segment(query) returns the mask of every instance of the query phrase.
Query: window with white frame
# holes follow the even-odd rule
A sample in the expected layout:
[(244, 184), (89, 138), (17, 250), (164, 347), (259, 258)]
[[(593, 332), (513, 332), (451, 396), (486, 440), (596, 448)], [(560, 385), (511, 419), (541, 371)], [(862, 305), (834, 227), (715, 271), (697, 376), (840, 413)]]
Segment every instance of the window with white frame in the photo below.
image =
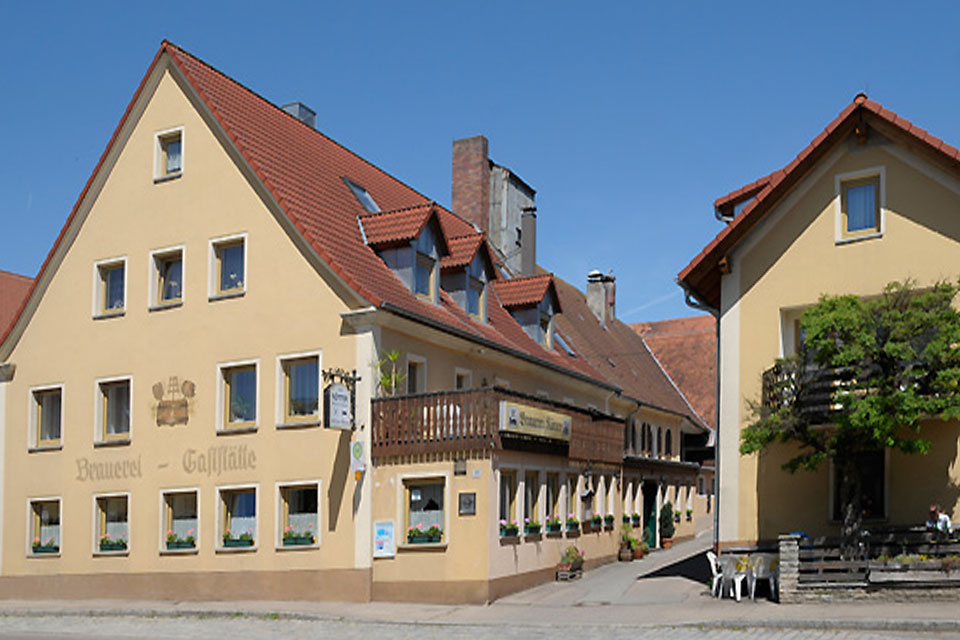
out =
[(155, 155), (155, 180), (163, 180), (181, 176), (183, 169), (183, 127), (163, 131), (156, 134)]
[(413, 544), (424, 543), (435, 543), (444, 541), (445, 515), (445, 478), (437, 477), (433, 478), (417, 478), (405, 479), (403, 483), (407, 531), (407, 543)]
[(120, 442), (129, 440), (131, 436), (131, 408), (132, 402), (131, 377), (98, 380), (97, 385), (97, 441), (101, 443)]
[(63, 411), (63, 387), (59, 385), (32, 389), (30, 396), (31, 402), (30, 425), (30, 446), (39, 448), (50, 447), (56, 447), (61, 444)]
[(30, 518), (30, 552), (37, 555), (44, 554), (57, 554), (60, 550), (61, 531), (60, 522), (60, 498), (42, 499), (31, 500), (29, 504)]
[(129, 495), (118, 495), (96, 496), (95, 500), (97, 520), (97, 549), (100, 553), (121, 552), (127, 552), (130, 537), (129, 524)]
[(126, 268), (126, 258), (120, 258), (96, 262), (94, 270), (94, 316), (110, 316), (123, 314), (125, 310), (126, 288), (125, 272)]
[(254, 547), (257, 539), (257, 494), (256, 487), (240, 487), (238, 488), (223, 488), (219, 489), (220, 505), (220, 514), (219, 531), (222, 548), (234, 548), (241, 549)]
[(279, 517), (280, 533), (278, 537), (283, 547), (312, 546), (318, 544), (319, 526), (319, 485), (316, 481), (311, 483), (283, 485), (279, 486)]
[(319, 422), (320, 418), (321, 374), (319, 352), (278, 357), (278, 396), (283, 401), (278, 403), (280, 424), (288, 425)]
[(516, 506), (516, 475), (515, 471), (509, 470), (500, 470), (499, 503), (499, 520), (508, 524), (517, 523)]
[(861, 171), (837, 175), (835, 179), (837, 208), (836, 225), (836, 242), (851, 241), (879, 236), (883, 233), (884, 225), (885, 190), (885, 167), (876, 167)]
[(210, 296), (213, 298), (237, 295), (244, 293), (247, 287), (247, 234), (242, 234), (212, 240), (210, 244)]
[(198, 492), (193, 490), (164, 491), (162, 498), (163, 548), (167, 551), (188, 551), (197, 549), (197, 540), (199, 535), (198, 520)]
[(160, 308), (178, 305), (183, 302), (184, 293), (183, 286), (183, 247), (178, 247), (154, 251), (150, 258), (150, 280), (151, 308)]
[(539, 522), (539, 498), (540, 494), (539, 471), (527, 470), (524, 476), (524, 524), (535, 524)]
[(247, 429), (256, 428), (258, 423), (258, 360), (218, 365), (219, 388), (218, 399), (220, 406), (218, 423), (220, 430)]

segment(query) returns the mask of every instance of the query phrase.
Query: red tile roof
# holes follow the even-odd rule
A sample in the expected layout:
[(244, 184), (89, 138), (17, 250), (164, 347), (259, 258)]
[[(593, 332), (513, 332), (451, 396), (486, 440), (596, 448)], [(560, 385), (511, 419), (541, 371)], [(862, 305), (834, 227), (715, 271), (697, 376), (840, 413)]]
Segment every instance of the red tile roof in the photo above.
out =
[[(357, 218), (372, 219), (342, 178), (346, 178), (367, 190), (377, 203), (390, 213), (409, 208), (430, 208), (437, 217), (445, 239), (477, 234), (475, 227), (418, 192), (175, 45), (164, 41), (140, 84), (42, 268), (38, 280), (43, 276), (98, 172), (152, 72), (164, 55), (169, 55), (175, 69), (180, 71), (269, 193), (269, 195), (332, 271), (371, 304), (404, 314), (437, 327), (496, 345), (503, 349), (591, 379), (604, 386), (612, 386), (587, 363), (557, 350), (548, 350), (529, 337), (513, 318), (488, 295), (488, 323), (475, 322), (443, 291), (437, 304), (417, 298), (364, 241)], [(2, 346), (10, 335), (9, 329), (0, 338)]]
[(727, 215), (732, 214), (733, 207), (740, 202), (756, 195), (765, 187), (769, 184), (772, 176), (768, 175), (759, 179), (715, 200), (714, 207), (717, 212), (721, 212)]
[(676, 414), (686, 416), (695, 424), (706, 426), (654, 357), (642, 337), (627, 325), (615, 318), (609, 321), (605, 329), (588, 306), (584, 293), (555, 275), (553, 279), (564, 312), (556, 317), (555, 326), (558, 332), (576, 351), (578, 356), (588, 362), (608, 380), (623, 389), (624, 393), (645, 405)]
[(460, 268), (468, 266), (473, 260), (484, 241), (484, 235), (477, 233), (448, 239), (448, 246), (450, 254), (441, 259), (441, 269), (447, 269)]
[(782, 169), (771, 174), (756, 196), (678, 275), (678, 280), (693, 291), (703, 301), (715, 307), (720, 305), (720, 284), (719, 263), (733, 248), (796, 183), (805, 176), (830, 149), (850, 135), (859, 123), (865, 123), (887, 137), (899, 141), (916, 153), (955, 175), (960, 176), (960, 151), (860, 93), (801, 153)]
[(712, 316), (704, 315), (655, 322), (637, 323), (630, 325), (644, 340), (660, 363), (705, 423), (716, 428), (716, 322)]
[(6, 333), (7, 328), (12, 326), (33, 285), (34, 279), (7, 271), (0, 270), (0, 335)]
[[(408, 243), (417, 238), (431, 219), (438, 219), (437, 211), (438, 207), (435, 203), (427, 203), (385, 212), (367, 213), (358, 216), (369, 246), (378, 247), (403, 244)], [(441, 235), (438, 240), (445, 245), (444, 239)]]
[(506, 308), (539, 304), (544, 298), (553, 285), (553, 274), (541, 274), (533, 276), (496, 281), (495, 289), (502, 305)]

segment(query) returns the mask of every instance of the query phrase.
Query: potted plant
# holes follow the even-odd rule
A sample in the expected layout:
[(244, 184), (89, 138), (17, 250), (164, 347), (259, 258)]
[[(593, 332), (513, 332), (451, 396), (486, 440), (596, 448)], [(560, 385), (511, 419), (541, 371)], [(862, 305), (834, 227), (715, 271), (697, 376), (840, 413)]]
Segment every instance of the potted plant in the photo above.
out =
[(190, 529), (185, 537), (181, 537), (171, 530), (168, 530), (166, 538), (166, 547), (168, 550), (183, 549), (190, 549), (195, 548), (196, 544), (195, 538), (193, 535), (194, 529)]
[(632, 549), (633, 553), (633, 558), (636, 560), (642, 559), (649, 550), (649, 546), (646, 541), (644, 541), (633, 539), (635, 540), (635, 544)]
[(625, 525), (630, 525), (630, 515), (626, 513), (625, 512), (622, 516), (622, 524)]
[(127, 549), (127, 540), (120, 538), (111, 538), (109, 534), (103, 534), (99, 540), (99, 549), (101, 552), (114, 551), (122, 551)]
[(417, 525), (408, 529), (407, 536), (407, 540), (409, 544), (415, 544), (436, 543), (441, 541), (442, 535), (442, 531), (438, 526), (434, 525), (427, 528), (423, 527), (422, 523), (418, 523)]
[(591, 524), (593, 529), (599, 529), (602, 525), (603, 520), (602, 515), (596, 514), (591, 517)]
[(687, 509), (686, 510), (686, 520), (688, 521), (692, 521), (693, 515), (693, 510), (689, 508)]
[(682, 513), (681, 515), (681, 511), (677, 510), (675, 511), (674, 512), (674, 521), (675, 523), (679, 523), (681, 519)]
[(252, 547), (254, 544), (254, 536), (249, 532), (245, 532), (237, 536), (233, 536), (229, 529), (224, 531), (222, 538), (224, 547)]
[(506, 520), (500, 520), (500, 537), (516, 537), (519, 532), (519, 527), (516, 521), (509, 522)]
[(636, 540), (631, 534), (629, 527), (626, 526), (621, 529), (621, 542), (618, 557), (619, 561), (632, 561), (634, 556), (633, 549)]
[(631, 516), (631, 523), (633, 527), (637, 527), (641, 526), (641, 514), (634, 512)]
[(580, 522), (576, 516), (572, 512), (567, 517), (565, 523), (567, 532), (578, 530), (580, 526)]
[(578, 571), (582, 570), (583, 562), (585, 557), (585, 553), (574, 545), (569, 545), (561, 555), (560, 561), (557, 567), (558, 571)]
[(556, 533), (560, 532), (562, 527), (562, 523), (560, 518), (558, 514), (554, 514), (554, 515), (547, 518), (545, 523), (546, 529), (548, 533)]
[(535, 535), (540, 533), (541, 529), (541, 524), (534, 519), (528, 518), (524, 518), (524, 531), (525, 535)]
[(309, 522), (308, 528), (303, 531), (295, 531), (291, 525), (284, 528), (282, 539), (284, 546), (299, 546), (312, 545), (316, 543), (316, 539), (310, 528), (314, 524)]
[(606, 514), (603, 519), (604, 521), (604, 525), (609, 528), (612, 528), (614, 523), (615, 517), (613, 514)]
[(675, 532), (674, 516), (674, 512), (671, 502), (665, 502), (661, 509), (659, 521), (661, 544), (662, 549), (668, 549), (672, 548), (673, 536)]
[(59, 553), (59, 546), (56, 542), (54, 537), (50, 537), (46, 542), (42, 542), (40, 538), (36, 536), (32, 543), (32, 551), (34, 554), (53, 553)]

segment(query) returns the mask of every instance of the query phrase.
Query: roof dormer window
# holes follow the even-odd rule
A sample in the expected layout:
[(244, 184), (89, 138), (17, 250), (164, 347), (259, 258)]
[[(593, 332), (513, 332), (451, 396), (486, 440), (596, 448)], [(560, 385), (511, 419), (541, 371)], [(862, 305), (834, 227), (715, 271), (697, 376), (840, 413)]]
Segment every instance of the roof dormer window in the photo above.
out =
[(449, 239), (450, 254), (442, 259), (441, 266), (443, 275), (441, 284), (443, 288), (472, 319), (479, 322), (486, 322), (487, 284), (496, 277), (489, 249), (482, 234), (473, 234)]
[(369, 213), (377, 213), (381, 211), (380, 208), (366, 189), (344, 177), (344, 181), (361, 204)]
[(551, 274), (545, 274), (536, 276), (497, 281), (496, 290), (501, 303), (530, 337), (547, 349), (553, 349), (554, 315), (560, 312), (559, 300)]

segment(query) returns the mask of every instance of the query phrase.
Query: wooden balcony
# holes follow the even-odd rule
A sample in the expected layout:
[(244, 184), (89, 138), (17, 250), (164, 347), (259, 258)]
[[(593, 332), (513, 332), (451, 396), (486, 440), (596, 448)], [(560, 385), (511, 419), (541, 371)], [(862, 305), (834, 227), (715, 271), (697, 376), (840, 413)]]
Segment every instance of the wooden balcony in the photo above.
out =
[[(447, 391), (378, 398), (372, 401), (372, 455), (374, 459), (410, 455), (512, 449), (528, 450), (567, 456), (577, 460), (619, 463), (623, 455), (623, 422), (601, 414), (501, 388), (482, 388), (460, 391)], [(516, 433), (502, 428), (501, 402), (509, 402), (571, 418), (569, 439), (526, 433)]]
[(823, 423), (830, 422), (830, 415), (840, 407), (835, 398), (838, 393), (860, 393), (852, 369), (828, 368), (809, 365), (783, 368), (778, 364), (762, 373), (762, 410), (767, 411), (774, 411), (781, 407), (794, 406), (813, 423)]

